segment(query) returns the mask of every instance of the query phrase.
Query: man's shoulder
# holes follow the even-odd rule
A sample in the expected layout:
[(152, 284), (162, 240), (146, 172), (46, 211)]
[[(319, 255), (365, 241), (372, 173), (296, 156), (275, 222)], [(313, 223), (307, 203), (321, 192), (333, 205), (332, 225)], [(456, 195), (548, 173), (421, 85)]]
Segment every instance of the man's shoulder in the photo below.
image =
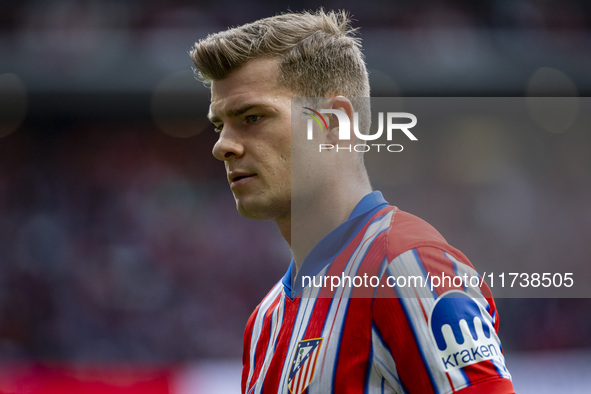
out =
[(390, 261), (406, 251), (424, 246), (428, 246), (440, 248), (445, 250), (454, 249), (449, 245), (444, 237), (431, 224), (417, 216), (393, 206), (389, 208), (393, 211), (392, 212), (386, 238), (385, 239), (387, 246), (387, 254)]

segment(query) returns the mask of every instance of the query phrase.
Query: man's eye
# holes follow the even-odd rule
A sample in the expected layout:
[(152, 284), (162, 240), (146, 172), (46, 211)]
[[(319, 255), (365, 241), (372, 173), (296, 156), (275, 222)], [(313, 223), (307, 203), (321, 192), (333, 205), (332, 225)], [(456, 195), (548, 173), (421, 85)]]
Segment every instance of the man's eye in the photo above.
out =
[(223, 125), (214, 125), (214, 132), (217, 133), (221, 133), (222, 129), (223, 129)]
[(262, 118), (262, 116), (260, 115), (249, 115), (247, 116), (246, 117), (246, 122), (248, 123), (252, 123), (256, 122)]

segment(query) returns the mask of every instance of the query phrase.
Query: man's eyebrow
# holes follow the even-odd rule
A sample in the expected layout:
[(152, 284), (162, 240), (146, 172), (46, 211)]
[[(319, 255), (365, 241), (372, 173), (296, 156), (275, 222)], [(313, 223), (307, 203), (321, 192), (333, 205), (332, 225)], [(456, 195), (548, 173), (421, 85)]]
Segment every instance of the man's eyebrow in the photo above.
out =
[[(228, 111), (227, 115), (230, 117), (237, 117), (243, 114), (253, 108), (260, 106), (262, 106), (262, 104), (246, 104), (241, 107)], [(207, 116), (211, 123), (220, 123), (221, 119), (217, 116), (212, 113), (210, 108), (210, 111)]]

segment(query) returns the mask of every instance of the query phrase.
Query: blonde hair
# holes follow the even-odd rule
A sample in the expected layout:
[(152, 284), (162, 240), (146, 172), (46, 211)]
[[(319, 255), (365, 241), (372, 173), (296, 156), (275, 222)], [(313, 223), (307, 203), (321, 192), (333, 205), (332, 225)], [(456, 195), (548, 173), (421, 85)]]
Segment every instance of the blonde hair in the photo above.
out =
[[(345, 11), (325, 11), (321, 9), (315, 12), (288, 13), (266, 18), (210, 35), (196, 43), (190, 53), (196, 68), (198, 78), (207, 83), (212, 81), (224, 79), (232, 72), (252, 59), (263, 58), (277, 58), (279, 62), (278, 85), (289, 88), (296, 96), (307, 97), (327, 97), (342, 95), (351, 98), (368, 98), (370, 93), (367, 69), (361, 49), (361, 40), (355, 36), (357, 29), (351, 28), (351, 19)], [(369, 127), (369, 110), (360, 109), (360, 127), (366, 131)]]

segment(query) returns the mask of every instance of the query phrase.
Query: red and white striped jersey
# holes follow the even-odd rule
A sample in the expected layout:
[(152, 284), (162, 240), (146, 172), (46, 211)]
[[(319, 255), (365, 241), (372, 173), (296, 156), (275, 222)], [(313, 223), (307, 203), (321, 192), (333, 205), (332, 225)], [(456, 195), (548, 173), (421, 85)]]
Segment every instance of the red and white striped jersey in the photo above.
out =
[[(498, 335), (498, 317), (494, 302), (485, 283), (474, 286), (453, 278), (478, 276), (472, 265), (462, 253), (450, 246), (434, 228), (422, 220), (387, 204), (380, 192), (373, 192), (362, 199), (347, 221), (327, 235), (313, 250), (293, 277), (293, 262), (283, 279), (276, 284), (253, 312), (247, 324), (244, 339), (242, 393), (422, 393), (513, 393), (511, 377), (506, 367)], [(343, 279), (339, 286), (333, 287), (336, 282), (329, 280), (336, 277)], [(355, 286), (365, 277), (367, 282), (360, 286)], [(347, 284), (345, 277), (356, 278)]]

